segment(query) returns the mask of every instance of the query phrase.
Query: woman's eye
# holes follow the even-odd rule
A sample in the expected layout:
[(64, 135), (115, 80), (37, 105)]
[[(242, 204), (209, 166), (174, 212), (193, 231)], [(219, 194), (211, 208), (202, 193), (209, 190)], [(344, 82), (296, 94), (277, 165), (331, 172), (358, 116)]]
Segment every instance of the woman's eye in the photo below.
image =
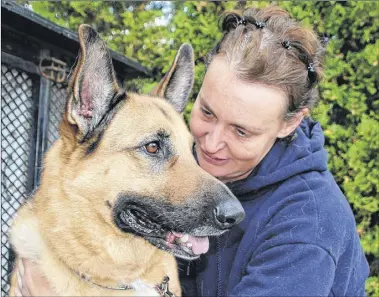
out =
[(157, 154), (160, 150), (160, 146), (158, 141), (155, 141), (151, 142), (145, 145), (145, 149), (148, 153), (153, 154)]
[(213, 116), (211, 115), (213, 114), (209, 111), (203, 108), (201, 108), (202, 113), (207, 117)]
[(246, 136), (246, 134), (243, 130), (239, 129), (236, 129), (236, 133), (240, 136), (242, 137)]

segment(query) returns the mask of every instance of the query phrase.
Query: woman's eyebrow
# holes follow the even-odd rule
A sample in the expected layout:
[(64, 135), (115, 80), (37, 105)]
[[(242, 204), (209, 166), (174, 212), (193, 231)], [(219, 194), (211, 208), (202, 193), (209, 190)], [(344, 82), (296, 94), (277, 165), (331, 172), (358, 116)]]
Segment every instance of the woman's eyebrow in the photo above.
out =
[(203, 97), (200, 95), (199, 94), (200, 101), (203, 106), (210, 112), (213, 114), (214, 114), (213, 110), (209, 107), (209, 105), (205, 102)]
[(231, 125), (233, 126), (240, 129), (246, 130), (253, 133), (261, 133), (265, 130), (264, 129), (250, 126), (246, 126), (239, 124), (236, 123)]

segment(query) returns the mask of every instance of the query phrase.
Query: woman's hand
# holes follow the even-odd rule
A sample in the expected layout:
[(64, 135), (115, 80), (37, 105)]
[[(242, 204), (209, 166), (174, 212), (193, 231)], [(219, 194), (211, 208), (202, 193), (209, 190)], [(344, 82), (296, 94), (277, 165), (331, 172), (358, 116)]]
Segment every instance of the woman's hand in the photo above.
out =
[(29, 260), (20, 258), (16, 269), (17, 279), (17, 286), (15, 290), (15, 296), (56, 296), (57, 294), (51, 289), (47, 280), (43, 275), (39, 269), (37, 264)]

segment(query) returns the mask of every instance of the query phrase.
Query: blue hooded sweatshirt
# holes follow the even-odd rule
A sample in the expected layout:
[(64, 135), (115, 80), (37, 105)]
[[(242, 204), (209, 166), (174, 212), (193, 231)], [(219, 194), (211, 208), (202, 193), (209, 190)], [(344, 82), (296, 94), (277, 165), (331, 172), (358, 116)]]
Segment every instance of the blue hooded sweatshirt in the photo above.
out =
[(364, 285), (369, 273), (368, 265), (361, 246), (353, 213), (347, 201), (327, 168), (327, 153), (323, 147), (324, 137), (319, 124), (306, 118), (296, 130), (297, 137), (293, 142), (277, 141), (262, 161), (246, 179), (227, 184), (243, 205), (246, 215), (245, 219), (230, 231), (217, 238), (210, 238), (210, 251), (198, 260), (191, 263), (180, 263), (179, 266), (184, 296), (365, 296)]

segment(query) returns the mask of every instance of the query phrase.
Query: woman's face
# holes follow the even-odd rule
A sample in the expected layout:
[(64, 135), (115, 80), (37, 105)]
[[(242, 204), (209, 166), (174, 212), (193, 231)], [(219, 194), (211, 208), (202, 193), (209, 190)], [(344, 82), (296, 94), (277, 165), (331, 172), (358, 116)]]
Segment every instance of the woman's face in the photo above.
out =
[(223, 56), (218, 56), (213, 59), (205, 76), (201, 90), (193, 107), (191, 115), (190, 128), (195, 139), (197, 156), (200, 166), (209, 173), (224, 182), (228, 182), (245, 178), (251, 171), (263, 158), (271, 148), (278, 137), (284, 137), (288, 135), (296, 128), (298, 121), (293, 124), (284, 121), (283, 116), (286, 106), (286, 95), (278, 89), (266, 85), (255, 83), (245, 83), (237, 78)]

